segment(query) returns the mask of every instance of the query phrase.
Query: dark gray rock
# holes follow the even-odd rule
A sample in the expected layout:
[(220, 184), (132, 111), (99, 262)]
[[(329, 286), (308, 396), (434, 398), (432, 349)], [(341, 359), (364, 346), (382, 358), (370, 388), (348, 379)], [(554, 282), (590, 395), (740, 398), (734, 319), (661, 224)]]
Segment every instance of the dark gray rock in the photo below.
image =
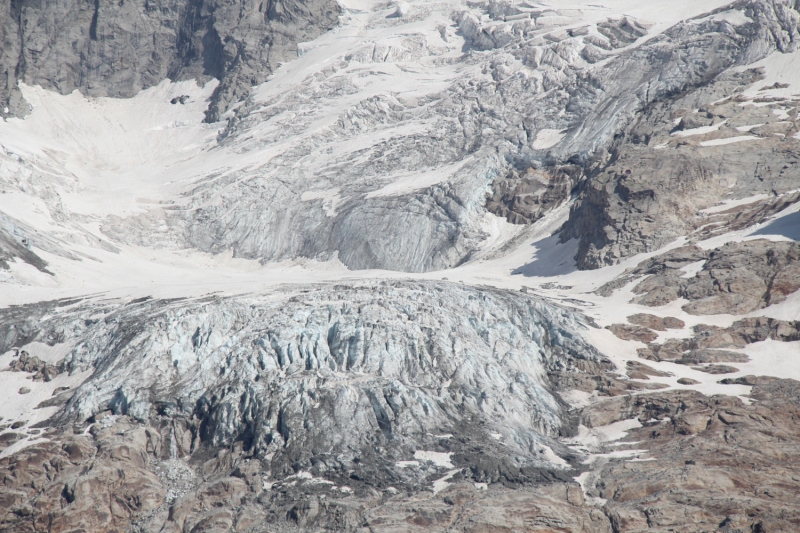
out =
[(339, 8), (334, 0), (285, 0), (220, 2), (200, 0), (176, 0), (112, 2), (98, 0), (94, 2), (33, 0), (14, 1), (4, 0), (0, 5), (0, 44), (0, 107), (7, 106), (13, 116), (24, 116), (29, 110), (17, 86), (18, 81), (68, 94), (77, 89), (90, 96), (129, 97), (166, 79), (176, 80), (195, 79), (200, 83), (216, 77), (220, 84), (211, 99), (206, 117), (212, 123), (232, 104), (246, 97), (251, 86), (262, 83), (278, 63), (296, 57), (296, 43), (312, 39), (337, 24)]
[(497, 178), (492, 184), (492, 196), (488, 198), (486, 207), (489, 212), (506, 218), (512, 224), (529, 224), (538, 220), (570, 198), (578, 184), (584, 176), (581, 167), (574, 165), (564, 165), (537, 170), (531, 167), (521, 174), (515, 169), (511, 169), (505, 178)]
[(627, 317), (628, 322), (657, 331), (665, 331), (669, 329), (681, 329), (686, 326), (683, 321), (674, 317), (659, 317), (655, 315), (644, 313), (638, 313)]
[(728, 365), (711, 364), (706, 366), (692, 367), (695, 370), (711, 374), (722, 374), (735, 373), (739, 371), (739, 369)]

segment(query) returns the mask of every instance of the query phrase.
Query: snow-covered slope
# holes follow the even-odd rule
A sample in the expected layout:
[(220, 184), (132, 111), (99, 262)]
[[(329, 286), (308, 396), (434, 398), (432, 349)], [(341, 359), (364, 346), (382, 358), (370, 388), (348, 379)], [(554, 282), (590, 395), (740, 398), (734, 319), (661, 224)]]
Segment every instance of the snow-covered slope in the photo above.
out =
[[(79, 227), (66, 230), (90, 241), (104, 236), (119, 244), (172, 249), (193, 248), (266, 262), (305, 258), (327, 261), (336, 257), (350, 269), (376, 268), (420, 272), (456, 266), (493, 242), (493, 221), (483, 205), (491, 184), (513, 165), (520, 168), (579, 163), (602, 153), (633, 113), (664, 96), (709, 79), (732, 66), (745, 65), (789, 44), (797, 23), (777, 10), (760, 7), (757, 19), (719, 15), (678, 23), (718, 6), (689, 2), (653, 24), (635, 19), (638, 11), (628, 4), (566, 8), (497, 4), (468, 8), (457, 2), (421, 2), (396, 13), (396, 7), (377, 3), (346, 10), (339, 28), (300, 48), (302, 56), (280, 68), (230, 116), (227, 125), (204, 125), (199, 120), (215, 85), (162, 84), (129, 100), (98, 99), (88, 102), (78, 94), (62, 97), (34, 88), (21, 88), (35, 106), (30, 119), (6, 121), (2, 131), (8, 159), (6, 194), (16, 194), (24, 184), (48, 190), (33, 194)], [(183, 94), (189, 97), (183, 104), (168, 101)], [(17, 171), (16, 156), (28, 161)]]

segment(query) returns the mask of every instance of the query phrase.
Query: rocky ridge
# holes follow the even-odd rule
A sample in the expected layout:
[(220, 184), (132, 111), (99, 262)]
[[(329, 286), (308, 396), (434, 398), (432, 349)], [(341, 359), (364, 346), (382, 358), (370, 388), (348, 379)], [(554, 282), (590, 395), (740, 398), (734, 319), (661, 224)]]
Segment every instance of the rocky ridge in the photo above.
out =
[[(636, 303), (648, 306), (662, 306), (680, 298), (690, 301), (681, 307), (690, 314), (699, 315), (728, 313), (740, 315), (782, 302), (800, 287), (800, 270), (797, 265), (800, 249), (796, 242), (776, 241), (765, 239), (757, 239), (740, 242), (731, 242), (710, 251), (694, 246), (676, 248), (644, 262), (618, 278), (598, 289), (598, 294), (609, 295), (615, 290), (639, 278), (645, 277), (632, 288)], [(686, 269), (695, 265), (699, 267), (694, 273)]]
[(583, 415), (596, 425), (637, 416), (641, 427), (628, 433), (631, 444), (625, 447), (648, 450), (652, 459), (628, 464), (610, 461), (586, 479), (587, 496), (605, 499), (604, 509), (614, 531), (718, 531), (727, 533), (737, 531), (791, 531), (797, 528), (800, 517), (793, 495), (797, 478), (793, 464), (793, 447), (787, 443), (796, 441), (793, 422), (797, 415), (797, 380), (756, 379), (751, 376), (749, 383), (753, 385), (749, 406), (732, 397), (707, 397), (694, 393), (661, 393), (633, 398), (616, 399), (586, 410)]

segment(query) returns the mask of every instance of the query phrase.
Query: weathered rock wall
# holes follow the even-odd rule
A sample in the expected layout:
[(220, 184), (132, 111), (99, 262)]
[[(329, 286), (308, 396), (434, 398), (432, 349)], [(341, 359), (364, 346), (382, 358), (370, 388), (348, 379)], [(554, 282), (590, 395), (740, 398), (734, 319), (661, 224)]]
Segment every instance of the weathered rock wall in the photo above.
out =
[(0, 106), (8, 107), (9, 115), (22, 116), (28, 113), (27, 105), (17, 87), (17, 82), (40, 86), (66, 94), (78, 90), (91, 96), (129, 97), (166, 79), (178, 80), (193, 79), (200, 81), (216, 78), (221, 82), (210, 103), (206, 120), (215, 121), (228, 106), (246, 96), (250, 87), (263, 82), (279, 62), (296, 57), (296, 43), (312, 39), (336, 24), (340, 8), (334, 0), (286, 0), (221, 2), (197, 0), (130, 0), (126, 2), (61, 0), (4, 0), (0, 5), (2, 48), (0, 55)]

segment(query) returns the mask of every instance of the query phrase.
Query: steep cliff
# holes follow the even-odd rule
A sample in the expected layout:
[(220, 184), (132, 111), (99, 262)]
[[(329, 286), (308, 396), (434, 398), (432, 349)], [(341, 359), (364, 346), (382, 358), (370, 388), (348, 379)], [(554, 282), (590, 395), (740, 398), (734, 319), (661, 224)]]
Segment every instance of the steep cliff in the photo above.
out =
[(47, 0), (4, 0), (0, 6), (2, 25), (2, 50), (0, 54), (0, 105), (8, 109), (4, 116), (25, 116), (30, 110), (17, 86), (18, 82), (40, 86), (66, 94), (78, 90), (89, 96), (129, 97), (166, 79), (177, 80), (196, 79), (199, 83), (215, 77), (220, 83), (209, 103), (206, 119), (212, 123), (233, 104), (246, 97), (251, 87), (260, 84), (281, 63), (296, 57), (297, 43), (312, 39), (336, 25), (340, 9), (334, 0), (280, 0), (227, 2), (184, 0), (151, 1), (147, 0), (109, 1)]

